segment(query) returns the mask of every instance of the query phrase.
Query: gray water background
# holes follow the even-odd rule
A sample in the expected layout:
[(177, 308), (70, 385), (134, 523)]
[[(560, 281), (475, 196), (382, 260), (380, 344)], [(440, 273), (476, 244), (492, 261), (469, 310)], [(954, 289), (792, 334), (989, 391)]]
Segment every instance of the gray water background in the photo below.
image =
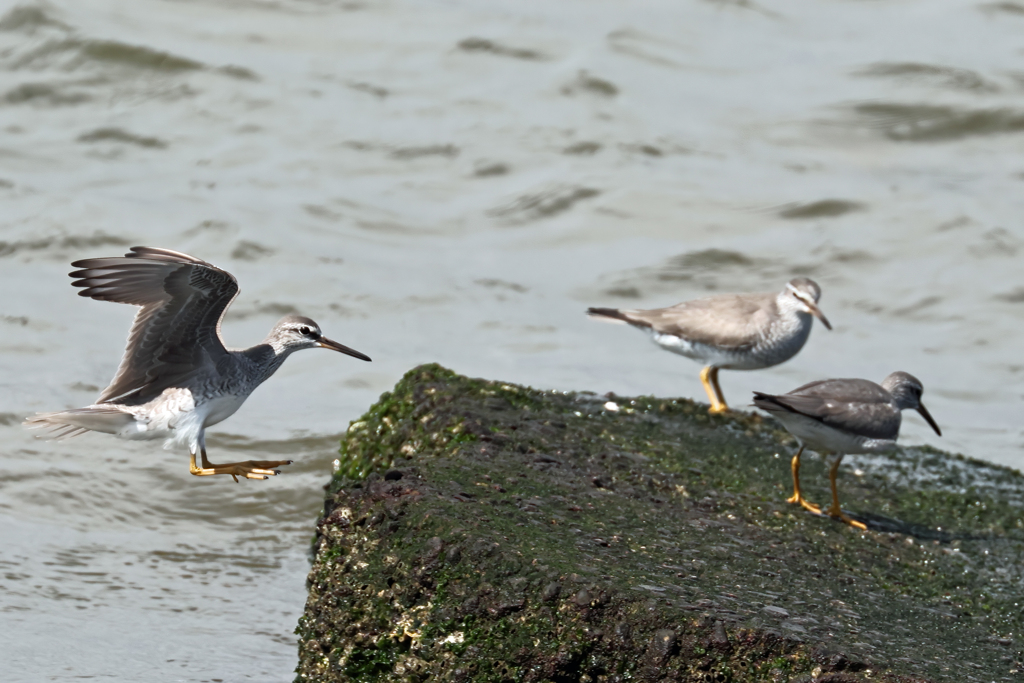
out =
[[(303, 606), (306, 552), (340, 432), (418, 362), (438, 361), (463, 373), (557, 389), (703, 398), (695, 364), (660, 350), (633, 329), (596, 324), (582, 314), (587, 306), (656, 307), (715, 292), (775, 290), (796, 274), (819, 281), (832, 333), (817, 325), (804, 351), (788, 364), (755, 373), (722, 373), (725, 396), (740, 408), (754, 389), (778, 393), (830, 375), (879, 379), (899, 368), (923, 379), (926, 404), (945, 431), (939, 440), (916, 414), (907, 414), (902, 437), (1018, 468), (1024, 461), (1021, 427), (1024, 232), (1024, 4), (1012, 2), (794, 0), (482, 2), (279, 0), (71, 0), (0, 5), (0, 478), (0, 670), (3, 680), (284, 681), (295, 665), (294, 626)], [(133, 310), (77, 297), (66, 274), (73, 259), (119, 254), (134, 244), (165, 246), (200, 256), (235, 273), (243, 290), (223, 325), (228, 345), (255, 344), (281, 314), (297, 311), (316, 318), (328, 335), (374, 357), (372, 365), (323, 351), (299, 353), (233, 417), (208, 436), (213, 461), (294, 456), (284, 475), (261, 483), (190, 477), (185, 453), (93, 435), (62, 443), (38, 442), (18, 424), (29, 413), (89, 404), (115, 371)]]

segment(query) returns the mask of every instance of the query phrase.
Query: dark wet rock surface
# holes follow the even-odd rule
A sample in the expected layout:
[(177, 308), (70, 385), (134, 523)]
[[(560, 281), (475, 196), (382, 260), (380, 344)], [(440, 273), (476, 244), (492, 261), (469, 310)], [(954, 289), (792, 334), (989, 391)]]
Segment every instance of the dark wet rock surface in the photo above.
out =
[[(866, 533), (788, 505), (790, 441), (769, 420), (750, 415), (714, 417), (692, 401), (553, 393), (463, 377), (433, 364), (414, 369), (349, 429), (317, 530), (306, 611), (300, 622), (299, 681), (656, 681), (1020, 681), (1024, 539), (1021, 512), (1024, 478), (1016, 472), (929, 449), (906, 449), (885, 457), (848, 458), (841, 469), (840, 492), (847, 511), (870, 526)], [(806, 494), (815, 502), (827, 502), (827, 480), (821, 460), (806, 456), (802, 474)]]

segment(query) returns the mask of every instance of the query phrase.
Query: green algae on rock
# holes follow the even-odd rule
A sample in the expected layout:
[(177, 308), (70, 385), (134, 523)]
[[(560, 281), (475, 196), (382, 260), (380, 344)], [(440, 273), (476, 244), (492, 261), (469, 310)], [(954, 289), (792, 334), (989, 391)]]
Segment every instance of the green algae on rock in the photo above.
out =
[[(300, 621), (297, 681), (939, 681), (1019, 681), (1021, 659), (1024, 476), (1009, 470), (928, 449), (904, 449), (889, 456), (851, 457), (843, 472), (844, 503), (872, 529), (864, 533), (786, 504), (792, 442), (768, 420), (755, 415), (708, 416), (705, 406), (685, 400), (603, 397), (585, 393), (543, 392), (509, 384), (466, 378), (434, 364), (414, 369), (348, 430), (317, 529), (306, 610)], [(811, 456), (803, 468), (803, 482), (811, 500), (826, 497), (825, 465)]]

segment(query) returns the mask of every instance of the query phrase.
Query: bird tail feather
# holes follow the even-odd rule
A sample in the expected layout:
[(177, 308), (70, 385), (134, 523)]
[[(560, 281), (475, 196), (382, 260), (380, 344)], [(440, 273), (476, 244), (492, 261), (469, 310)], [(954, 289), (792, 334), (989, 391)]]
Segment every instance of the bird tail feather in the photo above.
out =
[(109, 406), (101, 406), (97, 405), (63, 411), (47, 413), (38, 413), (25, 419), (23, 424), (26, 428), (42, 430), (46, 433), (39, 434), (40, 438), (51, 440), (63, 440), (78, 436), (88, 431), (95, 431), (112, 434), (117, 434), (135, 419), (133, 415)]
[(781, 410), (788, 410), (786, 406), (778, 401), (777, 396), (757, 391), (754, 392), (753, 406), (769, 412), (778, 412)]
[(587, 315), (592, 318), (605, 322), (622, 323), (632, 323), (628, 316), (618, 309), (606, 308), (596, 308), (592, 307), (587, 309)]

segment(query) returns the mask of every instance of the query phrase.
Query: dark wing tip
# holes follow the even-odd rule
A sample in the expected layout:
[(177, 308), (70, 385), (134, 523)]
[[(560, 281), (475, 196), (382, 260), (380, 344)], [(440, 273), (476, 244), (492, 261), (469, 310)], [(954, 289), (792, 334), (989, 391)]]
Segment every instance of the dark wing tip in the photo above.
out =
[(134, 246), (122, 257), (102, 257), (76, 260), (70, 264), (74, 268), (85, 268), (110, 267), (125, 258), (188, 264), (207, 265), (212, 265), (202, 260), (184, 253), (164, 248), (140, 246)]
[(768, 410), (773, 407), (776, 408), (781, 407), (785, 408), (786, 407), (779, 402), (777, 396), (757, 391), (754, 391), (753, 405), (764, 410)]
[[(237, 282), (231, 274), (195, 257), (168, 249), (136, 246), (125, 256), (82, 259), (71, 264), (78, 269), (68, 273), (73, 279), (72, 286), (82, 289), (80, 296), (101, 300), (142, 306), (164, 304), (174, 298), (201, 291), (203, 299), (224, 300), (224, 305), (219, 310), (221, 314), (238, 290)], [(196, 272), (195, 277), (186, 276), (187, 283), (177, 276), (185, 271)], [(201, 285), (192, 280), (201, 280)]]
[(762, 392), (754, 391), (753, 405), (767, 412), (781, 413), (781, 412), (801, 414), (807, 414), (798, 407), (791, 404), (794, 398), (786, 395), (775, 395), (767, 394)]
[[(141, 246), (134, 246), (122, 257), (97, 257), (77, 260), (71, 263), (72, 267), (80, 269), (108, 269), (122, 268), (126, 266), (125, 259), (157, 261), (167, 263), (176, 263), (213, 266), (202, 260), (183, 253), (167, 249)], [(69, 274), (73, 277), (78, 277), (78, 273), (74, 272)]]
[(135, 246), (130, 248), (129, 253), (125, 254), (125, 258), (147, 259), (167, 262), (203, 265), (212, 265), (202, 260), (184, 253), (165, 248), (141, 246)]

